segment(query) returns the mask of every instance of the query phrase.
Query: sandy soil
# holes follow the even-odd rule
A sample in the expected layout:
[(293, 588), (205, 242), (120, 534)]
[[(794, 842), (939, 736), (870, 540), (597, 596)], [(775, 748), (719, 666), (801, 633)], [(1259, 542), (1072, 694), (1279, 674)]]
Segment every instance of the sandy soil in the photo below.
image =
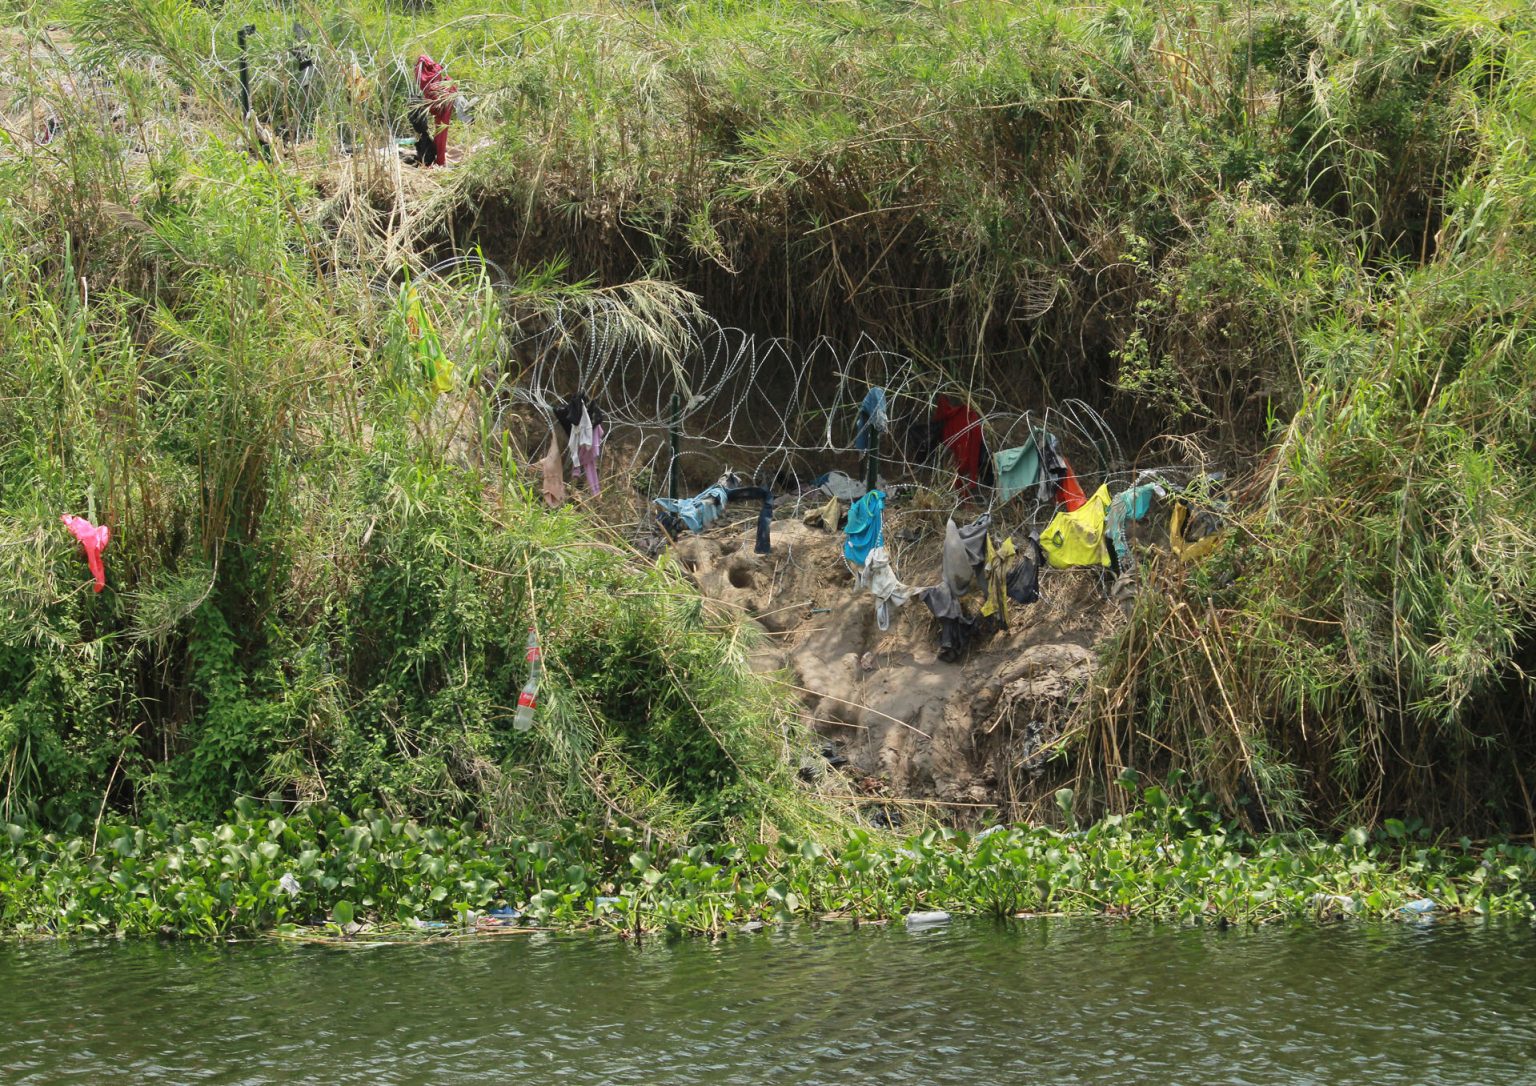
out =
[[(753, 553), (756, 508), (734, 510), (703, 535), (680, 538), (674, 552), (703, 594), (742, 609), (765, 633), (760, 667), (780, 672), (798, 693), (805, 723), (828, 741), (855, 789), (869, 794), (964, 803), (1009, 805), (1038, 764), (1094, 667), (1093, 645), (1124, 618), (1097, 570), (1042, 571), (1040, 601), (1012, 608), (1010, 627), (978, 642), (956, 663), (938, 657), (938, 622), (917, 598), (893, 612), (889, 631), (878, 630), (875, 598), (856, 586), (854, 571), (841, 555), (843, 534), (805, 524), (801, 515), (819, 499), (811, 495), (801, 507), (786, 501), (773, 525), (773, 554)], [(945, 511), (905, 509), (887, 507), (886, 532), (897, 576), (915, 589), (938, 583)], [(982, 599), (975, 591), (966, 598), (966, 611), (975, 614)]]

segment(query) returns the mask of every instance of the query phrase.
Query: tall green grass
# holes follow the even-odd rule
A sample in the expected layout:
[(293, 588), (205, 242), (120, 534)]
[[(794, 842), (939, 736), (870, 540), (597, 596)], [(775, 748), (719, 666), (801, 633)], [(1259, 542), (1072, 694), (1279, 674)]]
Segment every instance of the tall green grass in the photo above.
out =
[[(477, 815), (495, 828), (574, 815), (618, 820), (667, 841), (735, 832), (769, 814), (794, 821), (794, 747), (782, 701), (749, 675), (744, 636), (731, 617), (710, 613), (672, 572), (639, 566), (579, 513), (544, 511), (497, 419), (509, 322), (572, 289), (526, 281), (498, 296), (486, 281), (416, 284), (456, 366), (454, 388), (441, 396), (422, 367), (393, 285), (378, 291), (380, 268), (330, 264), (319, 246), (322, 199), (303, 179), (209, 133), (200, 148), (161, 147), (143, 168), (112, 173), (112, 118), (76, 119), (66, 152), (4, 178), (9, 211), (0, 224), (0, 353), (8, 360), (0, 377), (0, 812), (6, 817), (68, 826), (118, 810), (214, 817), (243, 795), (300, 805), (365, 797), (393, 812), (437, 819)], [(105, 592), (93, 594), (79, 548), (58, 524), (61, 513), (89, 514), (112, 529)], [(539, 629), (548, 670), (533, 732), (512, 730), (529, 627)], [(60, 216), (85, 176), (95, 188), (79, 219)]]
[[(1080, 395), (1113, 408), (1135, 438), (1195, 428), (1245, 449), (1261, 438), (1267, 409), (1298, 402), (1298, 328), (1317, 313), (1334, 311), (1363, 271), (1432, 255), (1446, 199), (1477, 152), (1479, 118), (1460, 76), (1472, 53), (1471, 19), (1415, 3), (1335, 5), (1305, 0), (1259, 10), (1206, 1), (1073, 6), (1053, 0), (955, 5), (739, 3), (634, 6), (616, 3), (229, 3), (210, 10), (178, 0), (110, 0), (62, 8), (85, 56), (103, 64), (150, 63), (192, 92), (192, 116), (230, 123), (237, 96), (235, 30), (252, 23), (253, 102), (297, 166), (335, 162), (344, 147), (372, 149), (407, 130), (408, 69), (421, 49), (437, 55), (475, 101), (475, 124), (453, 138), (474, 155), (403, 227), (427, 243), (467, 235), (508, 265), (565, 257), (579, 273), (613, 283), (653, 274), (682, 282), (722, 321), (773, 334), (876, 337), (1013, 402)], [(316, 61), (301, 84), (294, 46)]]
[[(35, 57), (7, 110), (46, 104), (67, 122), (57, 147), (16, 149), (0, 166), (7, 209), (5, 349), (25, 360), (4, 377), (5, 594), (10, 610), (0, 768), (8, 802), (76, 806), (276, 787), (302, 796), (384, 780), (413, 804), (467, 805), (507, 785), (483, 766), (516, 766), (519, 794), (557, 794), (537, 759), (504, 741), (468, 672), (514, 682), (506, 639), (527, 620), (515, 578), (543, 575), (574, 599), (599, 575), (634, 586), (572, 614), (635, 653), (672, 635), (676, 604), (598, 547), (571, 567), (572, 521), (532, 515), (484, 420), (496, 378), (497, 340), (458, 331), (464, 365), (490, 383), (458, 407), (478, 453), (460, 463), (441, 408), (423, 400), (373, 282), (435, 246), (476, 244), (514, 272), (559, 263), (603, 286), (645, 279), (685, 289), (727, 323), (798, 336), (865, 332), (1017, 407), (1086, 396), (1156, 463), (1176, 434), (1240, 477), (1231, 543), (1202, 568), (1156, 570), (1064, 749), (1080, 802), (1113, 804), (1121, 768), (1186, 767), (1256, 826), (1417, 814), (1435, 821), (1510, 829), (1535, 824), (1529, 708), (1533, 545), (1530, 393), (1532, 13), (1502, 0), (1068, 5), (1055, 0), (944, 5), (766, 3), (290, 4), (109, 0), (33, 6), (19, 23)], [(645, 665), (619, 683), (589, 651), (571, 669), (555, 762), (598, 804), (615, 782), (686, 820), (687, 784), (608, 744), (635, 689), (679, 722), (688, 675), (656, 685)], [(477, 102), (463, 166), (404, 191), (371, 151), (403, 127), (416, 51), (434, 53)], [(67, 595), (58, 577), (74, 556), (35, 527), (91, 495), (121, 524), (112, 567), (132, 597)], [(235, 28), (255, 23), (253, 95), (266, 152), (235, 109)], [(69, 29), (71, 60), (36, 44), (49, 19)], [(532, 277), (504, 319), (535, 311), (548, 283)], [(296, 91), (295, 19), (315, 74)], [(758, 696), (728, 668), (721, 704)], [(336, 719), (368, 738), (347, 745), (324, 738)], [(497, 310), (472, 290), (441, 309)], [(716, 743), (746, 767), (747, 732)]]
[(1111, 794), (1099, 770), (1146, 761), (1185, 763), (1222, 782), (1228, 801), (1246, 803), (1256, 823), (1283, 824), (1306, 818), (1371, 819), (1408, 810), (1436, 821), (1526, 831), (1536, 824), (1536, 752), (1529, 673), (1536, 602), (1536, 476), (1532, 232), (1536, 217), (1530, 146), (1536, 73), (1529, 14), (1491, 8), (1436, 11), (1436, 24), (1455, 36), (1464, 61), (1453, 84), (1457, 101), (1476, 106), (1477, 148), (1447, 203), (1432, 260), (1375, 276), (1341, 311), (1303, 325), (1297, 344), (1305, 397), (1250, 480), (1250, 504), (1224, 557), (1147, 599), (1113, 652), (1105, 695), (1082, 719), (1090, 745), (1113, 753), (1082, 770)]

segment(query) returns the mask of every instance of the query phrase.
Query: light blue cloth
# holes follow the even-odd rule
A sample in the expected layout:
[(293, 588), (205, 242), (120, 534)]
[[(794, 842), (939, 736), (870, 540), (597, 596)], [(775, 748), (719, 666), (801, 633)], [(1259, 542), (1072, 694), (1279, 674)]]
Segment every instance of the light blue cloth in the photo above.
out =
[(675, 516), (693, 533), (700, 533), (718, 518), (728, 502), (728, 494), (723, 486), (715, 485), (695, 497), (679, 499), (659, 498), (653, 500), (653, 504), (662, 510)]
[(1162, 495), (1164, 491), (1159, 485), (1150, 483), (1133, 487), (1118, 494), (1113, 498), (1106, 515), (1105, 535), (1115, 552), (1122, 569), (1129, 567), (1132, 557), (1125, 535), (1126, 523), (1141, 521), (1149, 514), (1153, 497)]
[(870, 389), (860, 406), (854, 443), (854, 448), (859, 451), (867, 451), (870, 446), (870, 435), (872, 430), (883, 433), (889, 429), (889, 421), (887, 411), (887, 395), (883, 388), (877, 386)]
[(883, 545), (883, 514), (884, 496), (883, 491), (873, 490), (852, 504), (847, 515), (844, 557), (862, 570), (870, 551)]

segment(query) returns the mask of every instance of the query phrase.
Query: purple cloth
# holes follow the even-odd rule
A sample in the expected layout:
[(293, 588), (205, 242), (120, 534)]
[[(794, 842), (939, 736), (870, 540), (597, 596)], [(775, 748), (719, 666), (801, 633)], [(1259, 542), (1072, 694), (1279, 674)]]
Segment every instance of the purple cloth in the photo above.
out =
[(603, 431), (601, 424), (593, 427), (593, 441), (591, 445), (582, 445), (578, 450), (579, 460), (590, 492), (595, 496), (600, 495), (600, 482), (597, 471), (596, 462), (601, 450)]

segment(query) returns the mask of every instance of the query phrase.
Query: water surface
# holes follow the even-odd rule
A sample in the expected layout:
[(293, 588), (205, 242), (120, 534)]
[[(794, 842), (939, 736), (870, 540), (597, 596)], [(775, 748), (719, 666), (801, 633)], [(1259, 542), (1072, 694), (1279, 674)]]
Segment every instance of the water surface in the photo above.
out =
[(7, 1084), (103, 1083), (353, 1084), (606, 1083), (749, 1084), (1284, 1083), (1536, 1084), (1536, 933), (1528, 926), (1339, 926), (1220, 931), (1105, 922), (1040, 920), (999, 925), (975, 921), (927, 931), (832, 927), (636, 946), (597, 936), (499, 937), (449, 944), (343, 949), (261, 942), (224, 946), (151, 943), (0, 943), (0, 1082)]

